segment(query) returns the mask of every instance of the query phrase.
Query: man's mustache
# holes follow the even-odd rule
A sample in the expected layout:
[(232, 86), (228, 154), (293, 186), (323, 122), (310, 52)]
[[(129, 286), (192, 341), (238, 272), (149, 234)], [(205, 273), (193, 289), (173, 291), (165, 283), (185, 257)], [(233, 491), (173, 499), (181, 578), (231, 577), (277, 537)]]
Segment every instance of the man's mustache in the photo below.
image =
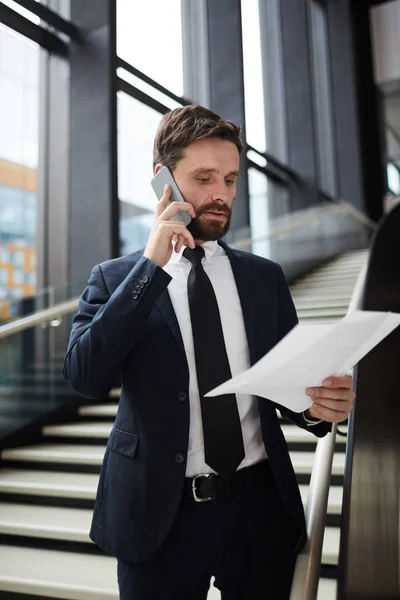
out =
[(227, 215), (228, 217), (231, 213), (231, 211), (229, 208), (220, 206), (221, 205), (214, 205), (206, 207), (205, 207), (200, 210), (202, 211), (197, 210), (196, 213), (197, 218), (201, 216), (203, 213), (210, 212), (215, 212)]

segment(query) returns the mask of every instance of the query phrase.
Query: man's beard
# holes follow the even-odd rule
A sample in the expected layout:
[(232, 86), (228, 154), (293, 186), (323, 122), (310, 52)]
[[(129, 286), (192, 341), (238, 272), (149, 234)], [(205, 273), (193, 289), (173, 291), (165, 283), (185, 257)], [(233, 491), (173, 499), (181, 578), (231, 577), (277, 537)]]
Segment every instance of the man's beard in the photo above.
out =
[[(206, 242), (209, 241), (216, 241), (224, 237), (227, 233), (230, 227), (231, 217), (231, 212), (223, 211), (219, 207), (214, 209), (218, 212), (223, 212), (226, 218), (224, 220), (218, 219), (213, 219), (211, 215), (204, 216), (203, 214), (205, 210), (198, 216), (191, 221), (187, 228), (195, 240), (198, 239)], [(206, 210), (213, 210), (211, 207)]]

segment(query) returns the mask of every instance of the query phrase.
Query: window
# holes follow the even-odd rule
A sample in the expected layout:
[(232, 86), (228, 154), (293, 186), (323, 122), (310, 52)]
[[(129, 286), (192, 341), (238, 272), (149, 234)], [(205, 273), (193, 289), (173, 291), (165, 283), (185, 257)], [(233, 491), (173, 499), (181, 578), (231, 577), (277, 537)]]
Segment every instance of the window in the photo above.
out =
[(335, 154), (333, 126), (331, 83), (330, 72), (329, 41), (326, 10), (324, 4), (319, 0), (313, 0), (310, 5), (313, 69), (316, 128), (317, 136), (317, 153), (319, 186), (334, 197), (337, 192)]
[(243, 58), (245, 102), (245, 116), (246, 138), (247, 142), (258, 150), (262, 151), (266, 151), (266, 142), (264, 108), (264, 101), (262, 71), (261, 54), (260, 24), (259, 13), (258, 0), (247, 0), (241, 2), (242, 20)]
[(268, 232), (269, 224), (268, 189), (268, 180), (265, 174), (251, 167), (248, 172), (249, 176), (249, 190), (250, 212), (250, 218), (251, 236), (253, 240), (252, 249), (252, 253), (265, 257), (270, 257), (270, 244), (269, 240), (264, 239)]
[[(39, 135), (39, 68), (40, 50), (38, 46), (17, 33), (0, 24), (0, 82), (2, 109), (0, 113), (0, 238), (3, 262), (7, 263), (12, 262), (10, 255), (26, 245), (32, 254), (36, 253), (36, 202)], [(32, 287), (21, 287), (21, 294), (32, 294)], [(24, 275), (17, 275), (23, 284)], [(22, 266), (20, 258), (18, 264)]]
[(118, 96), (118, 173), (120, 208), (120, 242), (122, 255), (132, 252), (142, 247), (146, 244), (154, 218), (154, 213), (157, 200), (150, 183), (153, 176), (152, 162), (154, 137), (162, 115), (145, 105), (119, 91)]
[(181, 0), (148, 0), (144, 2), (137, 2), (133, 0), (117, 0), (117, 54), (121, 58), (179, 96), (183, 96), (183, 67), (182, 44)]

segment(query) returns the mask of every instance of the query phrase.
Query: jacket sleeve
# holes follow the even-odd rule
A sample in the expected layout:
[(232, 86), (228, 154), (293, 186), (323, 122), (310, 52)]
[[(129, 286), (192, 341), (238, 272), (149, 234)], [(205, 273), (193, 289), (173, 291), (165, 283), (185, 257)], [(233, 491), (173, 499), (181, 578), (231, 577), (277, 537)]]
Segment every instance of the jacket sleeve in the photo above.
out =
[(166, 289), (171, 279), (170, 275), (149, 259), (141, 257), (127, 276), (111, 295), (106, 286), (101, 265), (93, 267), (87, 286), (80, 299), (77, 313), (74, 318), (63, 371), (65, 380), (78, 394), (88, 398), (104, 398), (113, 386), (119, 375), (126, 358), (138, 341), (156, 301)]
[[(281, 267), (277, 264), (278, 276), (278, 308), (279, 330), (279, 340), (288, 334), (291, 330), (298, 322), (296, 311), (286, 280)], [(297, 425), (301, 428), (308, 430), (318, 437), (324, 437), (327, 433), (331, 431), (332, 427), (331, 423), (325, 422), (311, 424), (307, 423), (304, 417), (304, 413), (297, 413), (283, 406), (276, 405), (283, 418), (289, 420)]]

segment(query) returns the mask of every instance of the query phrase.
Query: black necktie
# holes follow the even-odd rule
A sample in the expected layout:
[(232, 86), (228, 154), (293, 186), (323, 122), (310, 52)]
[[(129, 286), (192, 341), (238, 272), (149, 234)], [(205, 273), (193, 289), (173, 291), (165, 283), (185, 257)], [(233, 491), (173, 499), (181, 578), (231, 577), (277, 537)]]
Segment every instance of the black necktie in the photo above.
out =
[(214, 290), (210, 280), (202, 266), (201, 261), (205, 253), (201, 246), (196, 246), (195, 250), (187, 247), (182, 254), (193, 264), (188, 279), (188, 295), (195, 352), (196, 366), (201, 406), (205, 454), (205, 462), (222, 477), (229, 479), (242, 461), (245, 455), (240, 419), (235, 394), (227, 394), (214, 397), (204, 398), (205, 394), (232, 377), (224, 340), (219, 310)]

